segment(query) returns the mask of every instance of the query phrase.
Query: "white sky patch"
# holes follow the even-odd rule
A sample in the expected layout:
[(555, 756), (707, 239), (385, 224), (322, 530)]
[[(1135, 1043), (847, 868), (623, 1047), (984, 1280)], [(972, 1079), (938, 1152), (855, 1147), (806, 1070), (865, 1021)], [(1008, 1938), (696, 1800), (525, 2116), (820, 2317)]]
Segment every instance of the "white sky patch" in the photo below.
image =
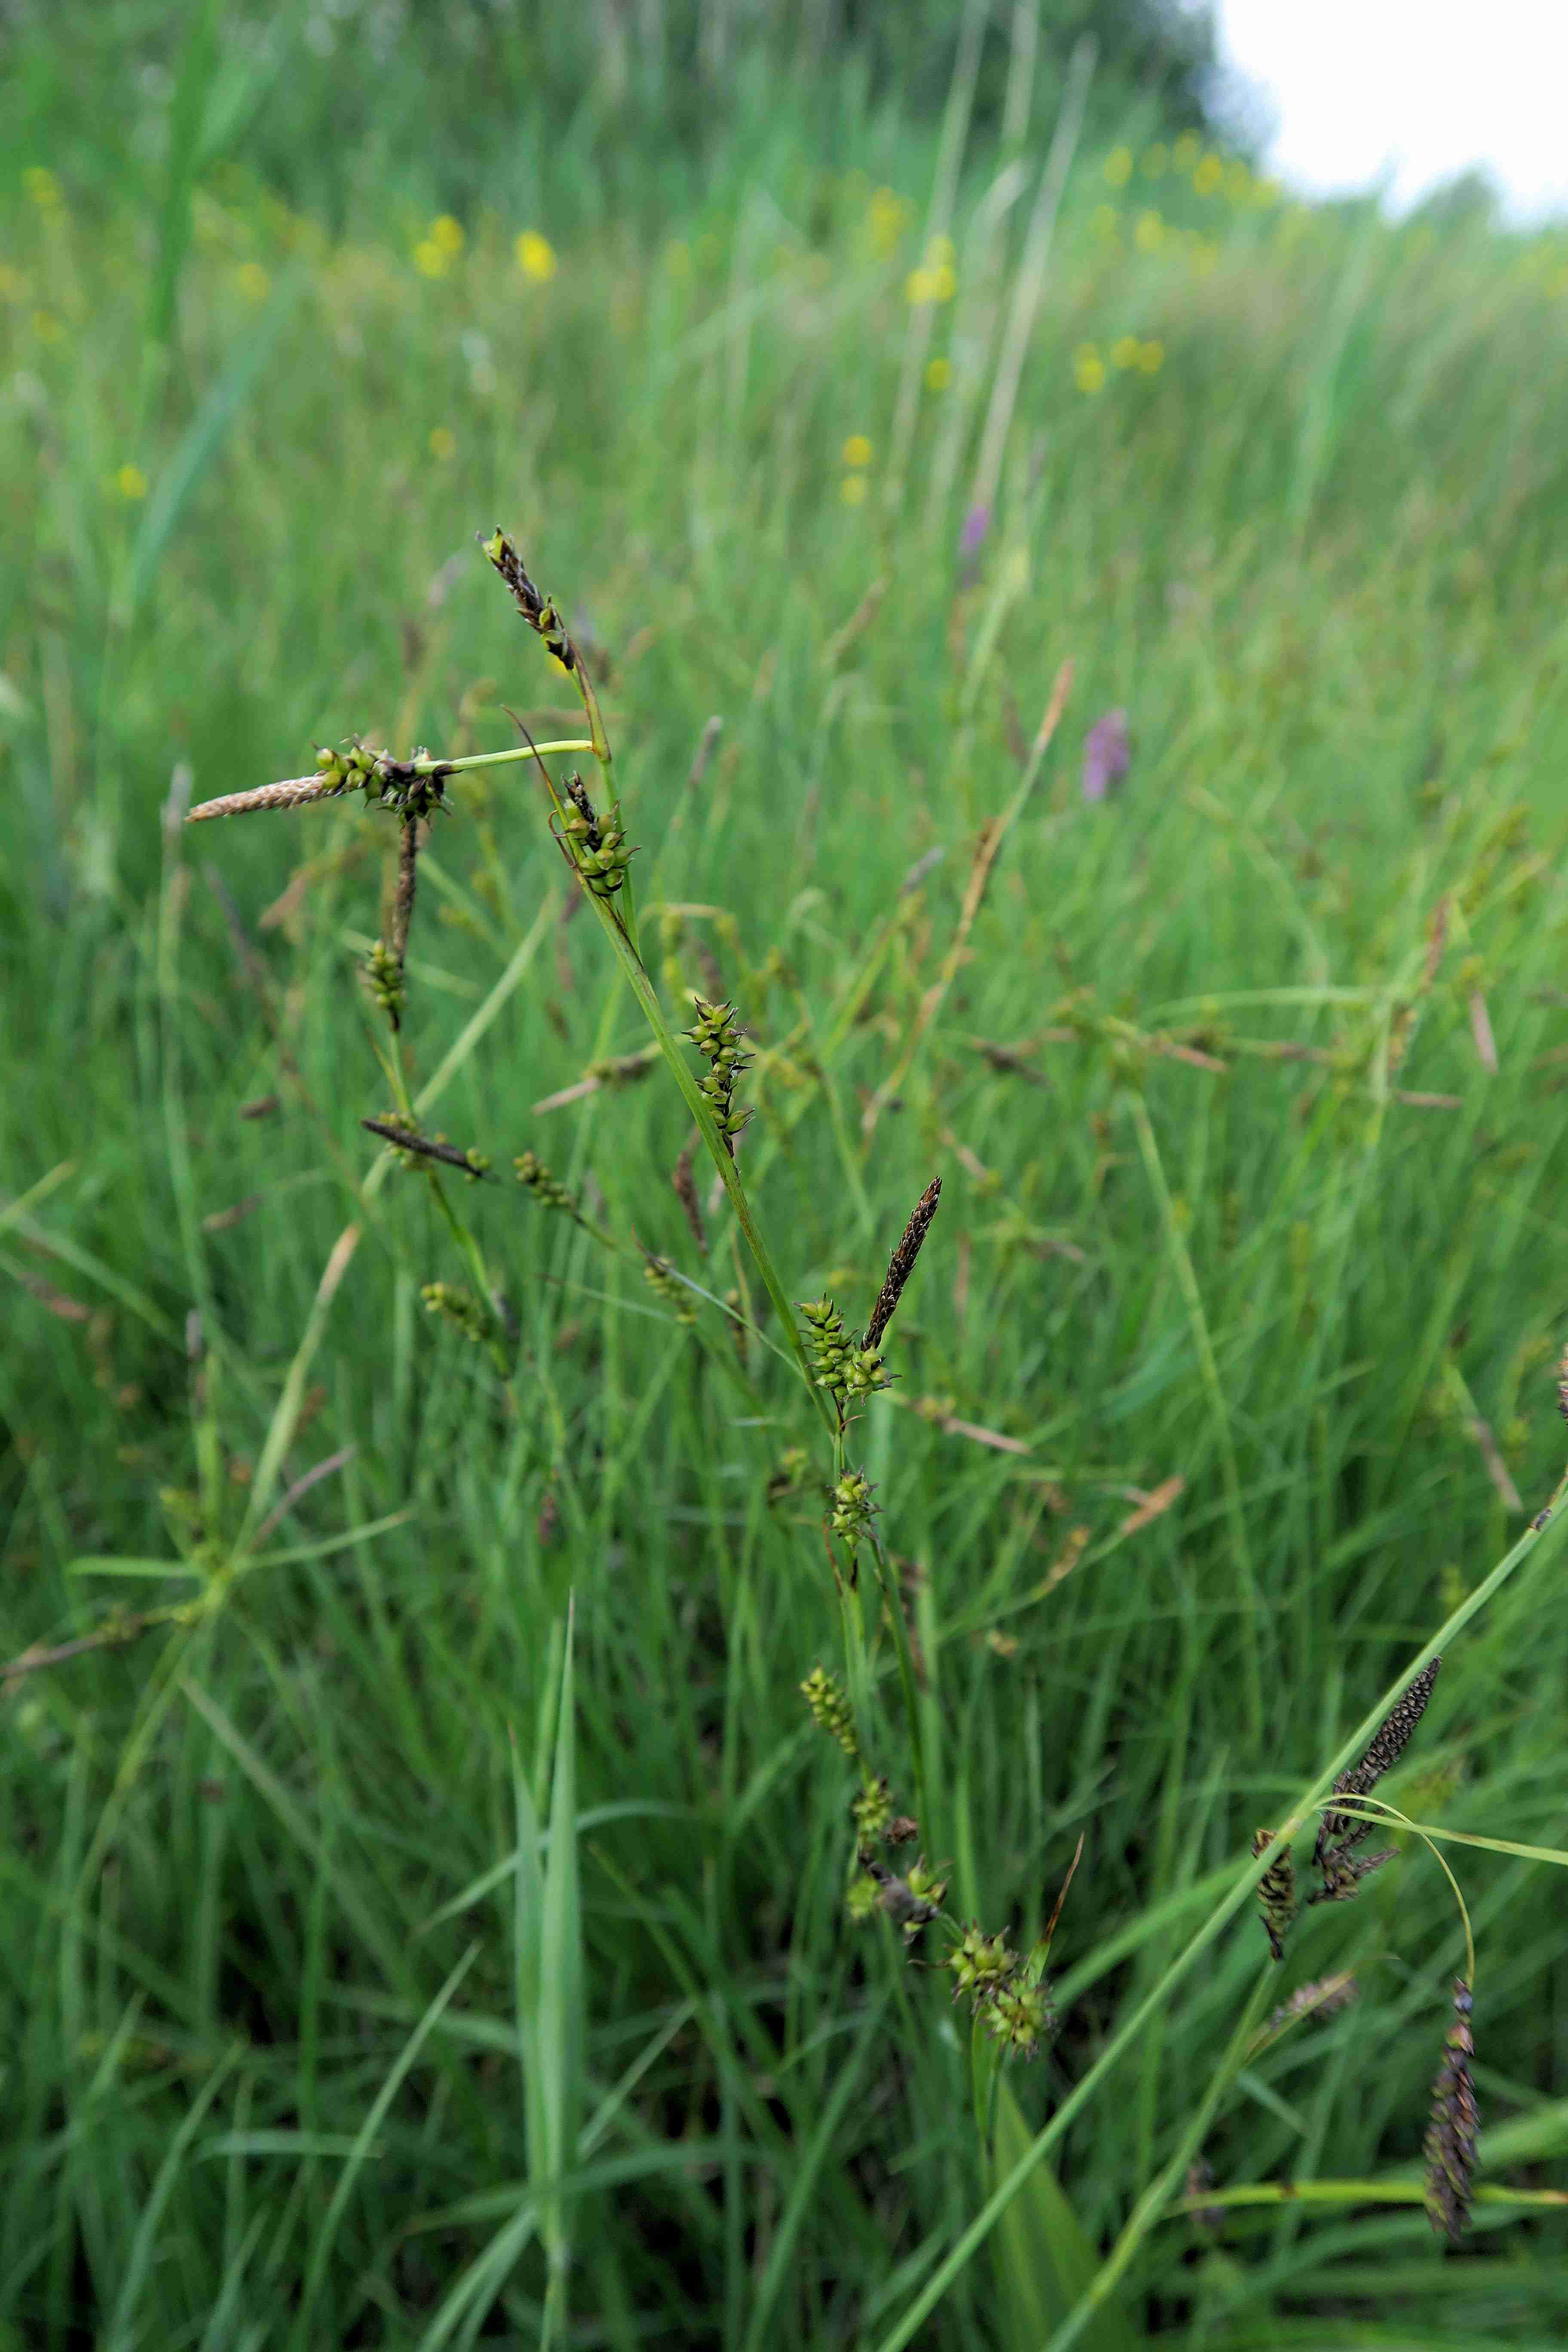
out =
[(1568, 0), (1219, 0), (1217, 14), (1226, 61), (1267, 92), (1279, 127), (1267, 155), (1268, 169), (1302, 193), (1321, 195), (1365, 192), (1386, 178), (1390, 202), (1400, 211), (1471, 166), (1484, 167), (1498, 187), (1510, 217), (1520, 222), (1568, 212)]

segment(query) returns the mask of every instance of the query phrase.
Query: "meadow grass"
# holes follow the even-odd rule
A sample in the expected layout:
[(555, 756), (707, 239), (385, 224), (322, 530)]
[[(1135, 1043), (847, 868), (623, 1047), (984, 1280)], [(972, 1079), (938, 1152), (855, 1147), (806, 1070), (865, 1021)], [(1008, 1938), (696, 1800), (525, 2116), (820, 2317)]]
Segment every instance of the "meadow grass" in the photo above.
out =
[[(146, 226), (34, 173), (6, 212), (5, 574), (0, 717), (15, 825), (5, 878), (5, 2074), (15, 2160), (0, 2234), (0, 2318), (17, 2344), (839, 2344), (1547, 2345), (1568, 2297), (1554, 2189), (1567, 2134), (1554, 1875), (1563, 1821), (1554, 1532), (1528, 1532), (1561, 1473), (1562, 887), (1563, 247), (1280, 205), (1242, 173), (1117, 149), (1079, 156), (1046, 252), (1038, 171), (974, 159), (932, 211), (930, 142), (823, 165), (760, 147), (678, 235), (368, 204), (335, 236), (233, 172), (195, 187), (162, 343)], [(728, 999), (748, 1037), (739, 1169), (791, 1296), (868, 1318), (899, 1233), (934, 1174), (943, 1191), (855, 1438), (909, 1625), (929, 1844), (956, 1919), (1032, 1944), (1083, 1843), (1051, 1953), (1059, 2033), (976, 2129), (968, 2017), (884, 1916), (849, 1924), (853, 1783), (799, 1689), (841, 1654), (819, 1417), (700, 1160), (705, 1258), (670, 1179), (692, 1129), (521, 762), (455, 776), (423, 853), (395, 1045), (357, 977), (395, 897), (397, 825), (347, 803), (186, 830), (191, 803), (306, 772), (318, 740), (473, 754), (581, 734), (584, 715), (472, 543), (499, 516), (562, 608), (605, 707), (646, 961), (672, 1028)], [(1475, 1936), (1416, 1839), (1347, 1906), (1304, 1915), (1272, 1979), (1247, 1888), (1253, 1832), (1321, 1794), (1499, 1558), (1390, 1792), (1408, 1817), (1499, 1848), (1453, 1852)], [(1467, 1971), (1483, 2137), (1470, 2256), (1446, 2263), (1418, 2208), (1430, 2086)], [(488, 1353), (423, 1308), (425, 1286), (471, 1281), (437, 1201), (358, 1125), (400, 1108), (391, 1074), (426, 1126), (508, 1178), (446, 1193), (505, 1293)], [(863, 1749), (907, 1803), (912, 1755), (894, 1647), (865, 1601), (858, 1709)], [(1085, 734), (1124, 709), (1131, 768), (1098, 804), (1079, 784)], [(1358, 1990), (1258, 2050), (1260, 2008), (1341, 1971)], [(528, 1150), (579, 1201), (586, 1225), (509, 1179)], [(984, 2239), (987, 2196), (1068, 2118)], [(993, 408), (1013, 320), (1017, 400)]]

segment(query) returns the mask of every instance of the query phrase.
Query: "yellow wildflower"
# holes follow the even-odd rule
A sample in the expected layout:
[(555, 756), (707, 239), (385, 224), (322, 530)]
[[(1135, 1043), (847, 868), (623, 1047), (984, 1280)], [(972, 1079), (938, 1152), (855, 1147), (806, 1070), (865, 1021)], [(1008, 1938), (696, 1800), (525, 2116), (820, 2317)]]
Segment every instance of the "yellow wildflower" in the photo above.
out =
[(449, 265), (449, 257), (433, 239), (426, 238), (416, 245), (413, 257), (414, 265), (420, 274), (430, 279), (439, 279), (447, 274)]
[(547, 283), (557, 274), (558, 263), (554, 249), (542, 234), (533, 230), (525, 230), (519, 235), (514, 243), (514, 251), (519, 267), (526, 278), (538, 284)]
[(1099, 393), (1106, 383), (1106, 369), (1094, 343), (1083, 343), (1077, 348), (1073, 356), (1073, 367), (1075, 381), (1080, 392), (1091, 395)]
[(930, 304), (936, 300), (936, 272), (922, 266), (915, 268), (909, 273), (905, 284), (906, 302), (916, 307)]
[(868, 217), (870, 239), (873, 254), (879, 258), (886, 258), (895, 248), (904, 229), (910, 208), (903, 198), (891, 189), (884, 186), (877, 189), (870, 197)]
[(1195, 193), (1202, 197), (1207, 197), (1216, 193), (1224, 183), (1225, 166), (1217, 155), (1210, 153), (1203, 157), (1193, 173), (1193, 184)]
[(45, 167), (35, 165), (26, 169), (22, 175), (23, 186), (28, 197), (39, 210), (47, 212), (58, 208), (63, 201), (60, 183), (53, 172)]
[(847, 506), (855, 507), (864, 503), (868, 496), (868, 485), (865, 473), (854, 472), (845, 476), (840, 485), (840, 498)]
[(50, 346), (57, 344), (64, 339), (65, 329), (61, 321), (52, 313), (43, 310), (34, 310), (31, 323), (34, 335), (40, 343)]
[(928, 265), (938, 269), (952, 268), (956, 259), (956, 249), (951, 236), (940, 233), (930, 240), (926, 256)]
[(1148, 209), (1140, 214), (1134, 229), (1134, 243), (1141, 253), (1152, 254), (1160, 250), (1165, 239), (1166, 228), (1161, 215), (1155, 210)]
[(1133, 169), (1133, 159), (1131, 150), (1124, 145), (1117, 145), (1108, 156), (1103, 168), (1105, 182), (1111, 187), (1120, 189), (1127, 185)]
[(1112, 364), (1120, 370), (1128, 370), (1139, 364), (1141, 346), (1137, 338), (1129, 334), (1125, 334), (1118, 339), (1111, 351)]
[(1178, 173), (1190, 172), (1197, 163), (1201, 152), (1201, 142), (1194, 132), (1186, 131), (1176, 141), (1172, 152), (1172, 164)]
[(255, 260), (248, 260), (240, 266), (237, 273), (236, 281), (239, 291), (247, 300), (258, 302), (265, 300), (270, 289), (270, 276), (265, 267)]
[(1252, 190), (1252, 174), (1245, 161), (1239, 158), (1232, 160), (1225, 171), (1225, 194), (1230, 201), (1237, 203), (1247, 200)]
[(128, 462), (121, 466), (114, 478), (114, 487), (119, 496), (128, 503), (138, 502), (146, 497), (149, 486), (145, 476), (140, 467), (133, 463)]
[(1137, 365), (1143, 373), (1152, 374), (1158, 373), (1163, 362), (1165, 355), (1164, 345), (1157, 339), (1152, 339), (1143, 343), (1139, 349), (1137, 355)]
[(462, 251), (466, 241), (464, 228), (456, 218), (448, 215), (441, 215), (432, 222), (428, 234), (429, 241), (437, 246), (446, 255), (453, 258)]
[(865, 435), (858, 433), (849, 436), (844, 443), (841, 454), (844, 466), (853, 468), (863, 468), (870, 463), (873, 454), (873, 444)]
[(952, 372), (950, 362), (944, 357), (938, 356), (930, 360), (925, 372), (925, 379), (928, 389), (938, 394), (946, 389), (950, 383)]
[(439, 462), (448, 462), (456, 456), (458, 445), (456, 436), (450, 428), (445, 425), (437, 425), (428, 436), (428, 446), (431, 453)]

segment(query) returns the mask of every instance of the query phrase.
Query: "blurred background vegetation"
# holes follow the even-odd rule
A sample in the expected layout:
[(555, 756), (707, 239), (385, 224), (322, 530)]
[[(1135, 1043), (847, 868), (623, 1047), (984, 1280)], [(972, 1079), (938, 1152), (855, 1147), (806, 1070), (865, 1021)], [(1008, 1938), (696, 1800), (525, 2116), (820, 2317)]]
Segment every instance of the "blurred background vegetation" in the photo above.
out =
[[(837, 1758), (797, 1685), (832, 1661), (835, 1611), (806, 1400), (759, 1343), (740, 1386), (716, 1307), (691, 1325), (579, 1231), (499, 1185), (463, 1202), (506, 1288), (523, 1349), (515, 1412), (485, 1361), (424, 1312), (420, 1288), (459, 1271), (423, 1183), (384, 1183), (360, 1115), (387, 1108), (356, 972), (384, 917), (395, 835), (355, 806), (195, 832), (191, 800), (300, 772), (316, 741), (449, 751), (574, 730), (564, 682), (521, 629), (472, 542), (499, 518), (560, 600), (601, 684), (631, 838), (647, 956), (668, 1008), (698, 989), (738, 1003), (758, 1118), (743, 1148), (786, 1282), (856, 1318), (930, 1177), (943, 1202), (863, 1430), (916, 1628), (954, 1909), (1026, 1941), (1085, 1840), (1055, 1953), (1063, 2033), (1052, 2054), (1008, 2077), (1037, 2129), (1207, 1915), (1279, 1810), (1522, 1528), (1561, 1471), (1566, 236), (1458, 200), (1390, 225), (1372, 205), (1308, 207), (1259, 178), (1201, 12), (1001, 0), (969, 7), (7, 5), (0, 126), (0, 767), (13, 820), (0, 876), (4, 2044), (11, 2193), (0, 2216), (0, 2341), (253, 2347), (537, 2341), (553, 2263), (573, 2342), (879, 2347), (983, 2200), (963, 2063), (942, 1979), (910, 1969), (887, 1922), (854, 1927), (843, 1907), (853, 1844)], [(660, 1076), (602, 1083), (594, 1066), (646, 1041), (567, 887), (535, 792), (504, 769), (458, 791), (424, 857), (404, 1037), (415, 1087), (501, 1171), (525, 1147), (719, 1300), (744, 1277), (714, 1213), (701, 1258), (668, 1176), (689, 1132)], [(1543, 2347), (1560, 2341), (1568, 2272), (1548, 2208), (1479, 2206), (1470, 2250), (1445, 2262), (1418, 2209), (1348, 2191), (1305, 2207), (1172, 2218), (1084, 2342)], [(1413, 1844), (1352, 1906), (1311, 1915), (1278, 1995), (1349, 1969), (1361, 1996), (1243, 2073), (1205, 2148), (1218, 2191), (1265, 2181), (1410, 2189), (1462, 1937), (1439, 1873)], [(1039, 2348), (1071, 2284), (1181, 2144), (1264, 1956), (1250, 1918), (1215, 1945), (1058, 2151), (1066, 2221), (1043, 2188), (923, 2322), (918, 2341)], [(1561, 1695), (1568, 1663), (1548, 1542), (1447, 1658), (1400, 1793), (1414, 1816), (1552, 1846), (1562, 1838)], [(1568, 2143), (1560, 1910), (1551, 1871), (1515, 1855), (1460, 1853), (1476, 1925), (1485, 2179), (1522, 2195), (1560, 2184)], [(977, 842), (1016, 791), (1066, 662), (1067, 711), (933, 1016)], [(1126, 712), (1131, 763), (1088, 799), (1085, 738)], [(1059, 212), (1047, 157), (1079, 94)]]

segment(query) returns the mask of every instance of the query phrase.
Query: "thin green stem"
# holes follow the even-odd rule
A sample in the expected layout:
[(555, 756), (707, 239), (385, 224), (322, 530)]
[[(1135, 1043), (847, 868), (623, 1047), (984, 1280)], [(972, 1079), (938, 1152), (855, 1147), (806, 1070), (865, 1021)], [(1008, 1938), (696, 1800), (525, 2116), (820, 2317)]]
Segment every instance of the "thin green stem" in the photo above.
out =
[(408, 763), (415, 772), (423, 775), (461, 772), (533, 759), (554, 753), (592, 752), (594, 746), (588, 739), (563, 739), (536, 745), (528, 744), (489, 752), (450, 759), (421, 755)]
[(910, 1751), (915, 1815), (919, 1822), (925, 1852), (934, 1853), (934, 1826), (930, 1818), (927, 1801), (923, 1743), (912, 1657), (902, 1599), (896, 1574), (889, 1570), (879, 1543), (873, 1535), (870, 1543), (882, 1595), (894, 1638)]
[(1186, 1309), (1205, 1389), (1208, 1395), (1219, 1448), (1227, 1520), (1240, 1599), (1246, 1721), (1253, 1743), (1261, 1740), (1263, 1714), (1258, 1631), (1258, 1600), (1230, 1419), (1196, 1276), (1176, 1213), (1154, 1134), (1142, 1094), (1129, 1089), (1127, 1096), (1145, 1170), (1159, 1209), (1172, 1265)]

